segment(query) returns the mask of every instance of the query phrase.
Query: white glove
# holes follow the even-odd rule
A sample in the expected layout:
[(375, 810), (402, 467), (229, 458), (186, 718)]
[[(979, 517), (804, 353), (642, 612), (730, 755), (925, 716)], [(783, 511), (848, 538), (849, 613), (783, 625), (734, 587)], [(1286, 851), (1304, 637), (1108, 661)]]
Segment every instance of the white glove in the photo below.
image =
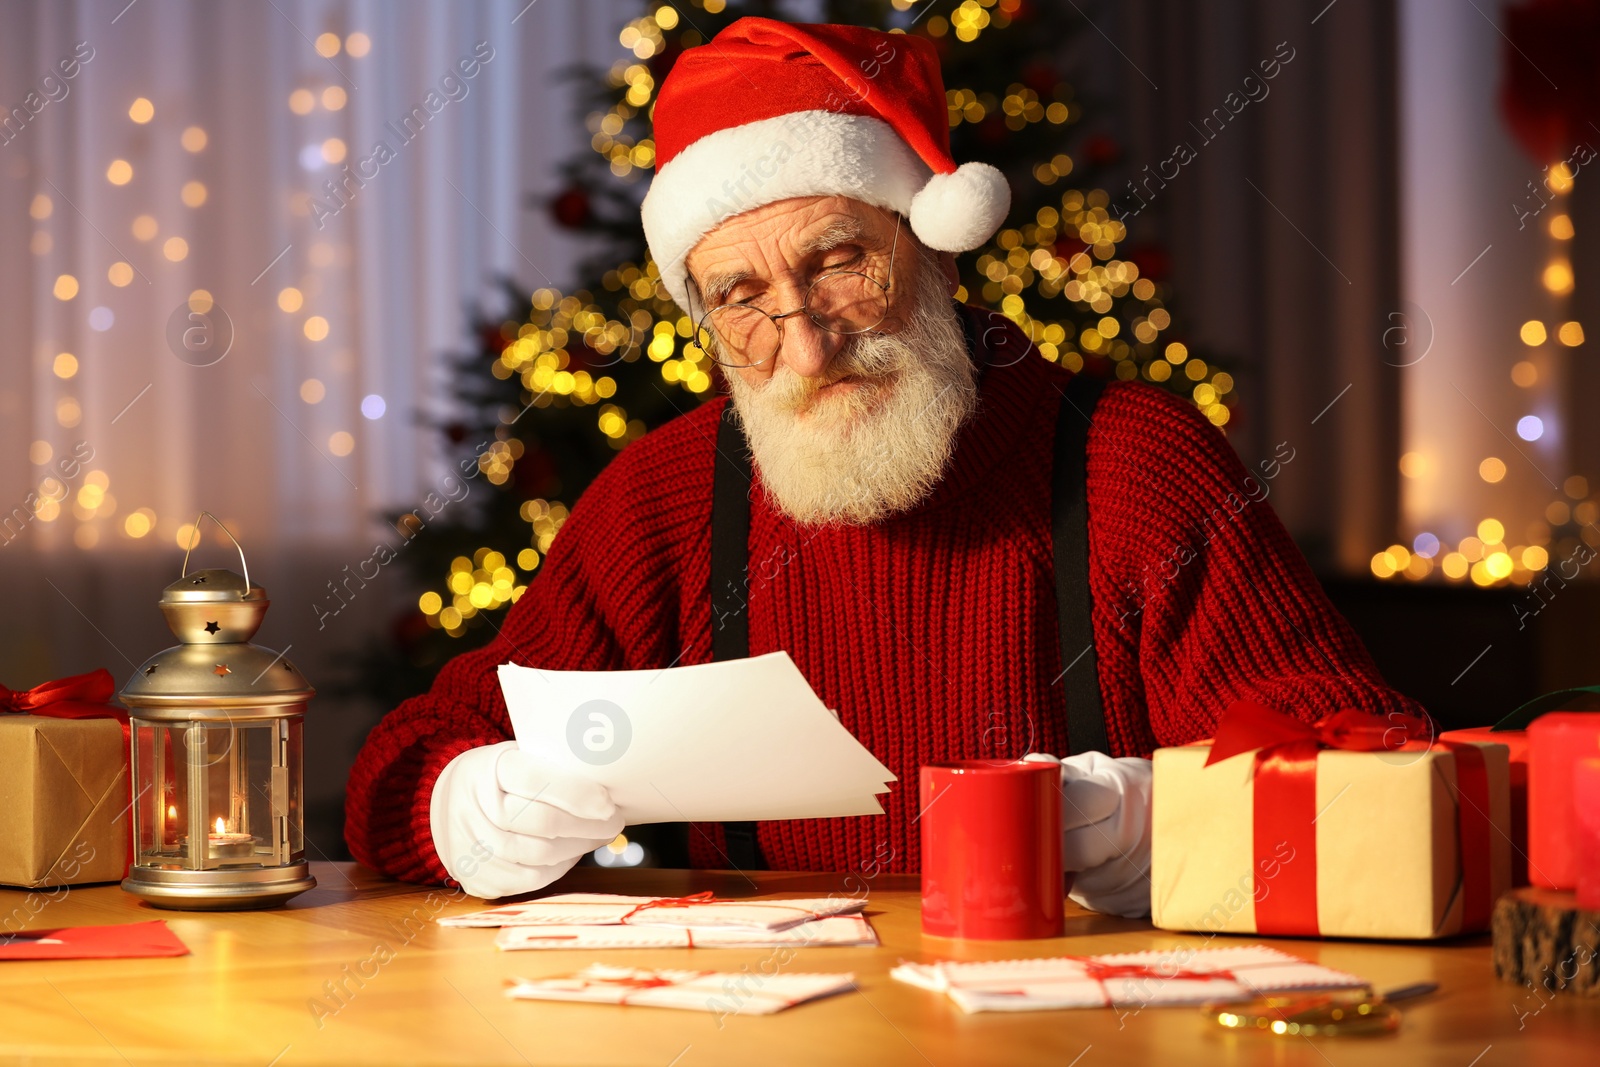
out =
[(577, 779), (552, 780), (534, 756), (521, 750), (515, 740), (469, 750), (452, 760), (440, 775), (431, 794), (430, 823), (436, 851), (447, 872), (473, 897), (498, 898), (539, 890), (570, 870), (584, 855), (615, 839), (625, 822), (602, 785)]
[(1070, 898), (1088, 909), (1128, 917), (1144, 917), (1150, 913), (1151, 760), (1136, 758), (1112, 758), (1100, 752), (1088, 752), (1061, 760), (1046, 754), (1028, 754), (1025, 761), (1059, 763), (1063, 798), (1063, 858), (1066, 871), (1075, 873)]

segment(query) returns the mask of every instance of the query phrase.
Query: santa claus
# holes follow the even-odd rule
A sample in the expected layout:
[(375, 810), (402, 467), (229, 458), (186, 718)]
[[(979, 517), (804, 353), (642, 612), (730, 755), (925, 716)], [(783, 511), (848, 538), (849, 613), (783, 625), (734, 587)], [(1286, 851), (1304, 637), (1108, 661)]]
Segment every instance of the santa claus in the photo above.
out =
[(881, 816), (689, 827), (689, 857), (696, 866), (836, 871), (919, 868), (915, 787), (920, 764), (966, 758), (1060, 759), (1066, 861), (1081, 904), (1126, 915), (1149, 910), (1150, 751), (1210, 736), (1220, 710), (1245, 697), (1312, 719), (1346, 706), (1379, 714), (1420, 710), (1384, 684), (1353, 631), (1332, 607), (1266, 501), (1266, 488), (1194, 406), (1140, 382), (1093, 383), (1040, 356), (1007, 318), (954, 303), (954, 254), (978, 247), (998, 229), (1010, 204), (1005, 178), (991, 166), (950, 159), (945, 93), (930, 43), (914, 36), (746, 18), (681, 57), (661, 88), (654, 118), (658, 170), (641, 212), (664, 286), (697, 326), (692, 342), (721, 367), (729, 392), (630, 444), (578, 501), (543, 564), (492, 643), (447, 663), (430, 692), (402, 703), (372, 731), (350, 777), (346, 836), (356, 859), (404, 880), (457, 881), (470, 893), (490, 898), (541, 889), (621, 831), (624, 820), (601, 785), (563, 778), (513, 741), (495, 667), (505, 661), (564, 671), (657, 668), (785, 650), (845, 726), (900, 778)]

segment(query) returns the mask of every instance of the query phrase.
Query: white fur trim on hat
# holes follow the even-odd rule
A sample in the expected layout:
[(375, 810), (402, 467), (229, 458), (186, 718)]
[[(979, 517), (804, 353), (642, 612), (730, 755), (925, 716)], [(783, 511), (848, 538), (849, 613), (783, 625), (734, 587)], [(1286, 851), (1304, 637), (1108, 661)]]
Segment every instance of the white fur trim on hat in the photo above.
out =
[[(669, 293), (682, 309), (688, 310), (686, 257), (706, 233), (728, 218), (780, 200), (807, 196), (842, 195), (904, 214), (913, 212), (918, 193), (928, 184), (932, 171), (883, 120), (871, 117), (811, 109), (717, 131), (683, 149), (655, 175), (641, 208), (648, 245)], [(945, 183), (935, 177), (937, 211), (946, 210), (953, 201), (949, 195), (936, 193)], [(955, 211), (962, 220), (974, 218), (971, 206)], [(993, 228), (960, 251), (977, 245), (994, 232)], [(986, 219), (994, 203), (991, 195), (983, 214)], [(965, 223), (963, 232), (972, 232), (977, 222)], [(965, 167), (945, 179), (959, 178)], [(950, 227), (934, 227), (942, 236)], [(913, 230), (923, 236), (914, 219)]]

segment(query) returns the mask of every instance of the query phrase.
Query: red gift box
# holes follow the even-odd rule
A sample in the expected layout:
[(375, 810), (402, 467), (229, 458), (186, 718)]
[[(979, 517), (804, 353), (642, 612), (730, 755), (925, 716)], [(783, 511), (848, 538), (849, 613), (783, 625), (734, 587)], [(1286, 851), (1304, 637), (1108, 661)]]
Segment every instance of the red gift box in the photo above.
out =
[(1440, 741), (1448, 741), (1506, 745), (1509, 750), (1509, 760), (1511, 808), (1512, 870), (1514, 887), (1528, 886), (1528, 739), (1525, 730), (1502, 730), (1497, 726), (1461, 729), (1443, 732), (1439, 736)]

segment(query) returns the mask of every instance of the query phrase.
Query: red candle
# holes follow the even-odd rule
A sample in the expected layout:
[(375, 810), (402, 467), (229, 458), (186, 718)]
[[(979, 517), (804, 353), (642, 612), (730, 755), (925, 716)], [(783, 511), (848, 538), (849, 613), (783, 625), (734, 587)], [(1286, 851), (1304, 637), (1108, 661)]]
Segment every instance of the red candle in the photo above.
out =
[(1573, 793), (1574, 797), (1576, 830), (1577, 903), (1580, 909), (1600, 911), (1600, 758), (1584, 758), (1577, 761), (1574, 768)]
[[(1551, 712), (1537, 719), (1529, 726), (1529, 793), (1528, 798), (1530, 882), (1535, 886), (1572, 891), (1577, 885), (1577, 847), (1578, 829), (1575, 817), (1575, 766), (1579, 761), (1600, 752), (1600, 713)], [(1593, 802), (1600, 802), (1600, 793), (1595, 793)]]

